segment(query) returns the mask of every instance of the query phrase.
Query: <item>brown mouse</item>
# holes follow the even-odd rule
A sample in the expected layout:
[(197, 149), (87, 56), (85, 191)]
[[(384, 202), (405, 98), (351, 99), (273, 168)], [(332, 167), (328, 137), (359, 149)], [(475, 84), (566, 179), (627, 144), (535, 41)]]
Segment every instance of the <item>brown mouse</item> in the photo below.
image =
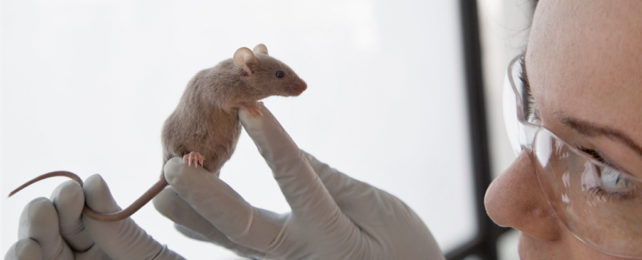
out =
[[(163, 166), (171, 157), (182, 156), (187, 165), (202, 166), (209, 172), (218, 176), (222, 166), (232, 155), (240, 135), (241, 127), (238, 117), (238, 108), (245, 107), (252, 114), (259, 114), (256, 105), (257, 101), (272, 95), (287, 96), (298, 96), (307, 88), (306, 83), (302, 80), (285, 64), (270, 56), (265, 45), (259, 44), (253, 50), (243, 47), (236, 50), (232, 59), (225, 60), (213, 67), (198, 72), (189, 82), (175, 110), (165, 122), (162, 130)], [(167, 182), (161, 173), (161, 178), (137, 200), (128, 207), (120, 211), (111, 213), (99, 213), (85, 205), (83, 214), (100, 221), (116, 221), (129, 217), (154, 197), (166, 186)], [(65, 176), (77, 181), (82, 187), (82, 180), (76, 174), (66, 171), (55, 171), (38, 176), (17, 188), (8, 195), (10, 196), (31, 184), (46, 178), (57, 176)]]

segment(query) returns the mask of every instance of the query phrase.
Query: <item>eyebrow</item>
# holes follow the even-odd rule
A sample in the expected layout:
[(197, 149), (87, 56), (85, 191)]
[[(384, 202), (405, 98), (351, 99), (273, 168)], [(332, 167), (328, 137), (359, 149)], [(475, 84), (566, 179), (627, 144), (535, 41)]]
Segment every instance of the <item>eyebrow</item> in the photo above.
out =
[(624, 144), (634, 150), (638, 155), (642, 156), (642, 147), (634, 142), (633, 139), (628, 136), (620, 131), (609, 127), (599, 126), (588, 122), (573, 118), (569, 117), (563, 117), (562, 120), (563, 123), (568, 126), (575, 130), (581, 134), (592, 137), (595, 136), (605, 136), (611, 139), (616, 140)]
[[(562, 117), (562, 123), (568, 126), (581, 134), (592, 137), (597, 136), (605, 136), (608, 138), (616, 140), (624, 144), (641, 156), (642, 156), (642, 147), (634, 142), (634, 140), (619, 130), (608, 127), (598, 126), (589, 122), (565, 116), (566, 117)], [(531, 102), (534, 104), (529, 104), (530, 107), (535, 105), (530, 86), (525, 65), (525, 60), (523, 57), (520, 62), (520, 66), (522, 71), (520, 78), (524, 86), (529, 103)], [(533, 111), (528, 111), (529, 115)]]

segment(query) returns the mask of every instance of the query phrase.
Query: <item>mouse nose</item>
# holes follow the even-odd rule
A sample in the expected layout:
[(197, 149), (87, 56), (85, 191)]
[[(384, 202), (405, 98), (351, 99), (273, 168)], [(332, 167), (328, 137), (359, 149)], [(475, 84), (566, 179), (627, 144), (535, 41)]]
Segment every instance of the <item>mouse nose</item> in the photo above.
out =
[(302, 81), (302, 82), (295, 84), (291, 87), (291, 89), (294, 95), (298, 96), (299, 95), (308, 88), (306, 83)]
[(301, 93), (302, 92), (306, 90), (307, 88), (307, 84), (304, 82), (302, 82), (299, 87), (298, 90), (299, 88)]

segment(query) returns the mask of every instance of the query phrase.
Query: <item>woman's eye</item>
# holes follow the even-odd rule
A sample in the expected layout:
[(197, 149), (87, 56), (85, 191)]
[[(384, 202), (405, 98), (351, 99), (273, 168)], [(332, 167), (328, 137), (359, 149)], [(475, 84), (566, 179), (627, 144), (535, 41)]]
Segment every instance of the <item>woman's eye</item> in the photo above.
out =
[(618, 188), (629, 188), (632, 184), (624, 174), (613, 168), (613, 166), (597, 151), (592, 149), (581, 147), (580, 150), (586, 153), (598, 161), (605, 164), (611, 166), (594, 166), (597, 168), (597, 172), (600, 178), (601, 182), (605, 185), (609, 187)]
[(276, 72), (275, 75), (277, 78), (283, 78), (285, 75), (286, 74), (282, 71), (280, 70)]
[(613, 189), (614, 191), (619, 190), (628, 189), (633, 187), (633, 183), (621, 173), (612, 168), (608, 167), (600, 167), (599, 173), (601, 182), (605, 187), (607, 189)]
[(587, 161), (585, 166), (585, 171), (582, 177), (582, 190), (584, 191), (590, 196), (599, 201), (620, 200), (631, 198), (634, 194), (636, 190), (636, 185), (634, 180), (630, 180), (626, 175), (610, 167), (604, 166), (599, 166)]

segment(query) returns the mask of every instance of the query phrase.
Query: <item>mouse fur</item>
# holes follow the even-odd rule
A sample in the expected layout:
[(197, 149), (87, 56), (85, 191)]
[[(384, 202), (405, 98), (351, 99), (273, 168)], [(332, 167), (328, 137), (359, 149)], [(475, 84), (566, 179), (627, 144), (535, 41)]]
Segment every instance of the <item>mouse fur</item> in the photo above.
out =
[[(189, 163), (193, 162), (196, 167), (200, 164), (209, 172), (218, 175), (223, 164), (231, 157), (240, 136), (241, 126), (238, 117), (238, 109), (243, 106), (252, 114), (258, 114), (256, 102), (266, 97), (275, 95), (284, 96), (298, 96), (308, 87), (292, 69), (282, 62), (270, 56), (265, 45), (259, 44), (253, 50), (243, 47), (237, 49), (232, 58), (223, 61), (211, 68), (201, 70), (190, 80), (178, 104), (173, 112), (166, 120), (162, 129), (161, 139), (163, 150), (163, 166), (170, 158), (179, 156)], [(160, 179), (138, 199), (128, 207), (120, 211), (112, 213), (99, 213), (85, 205), (82, 213), (96, 220), (107, 221), (116, 221), (129, 217), (159, 193), (167, 184), (162, 173)], [(65, 176), (73, 179), (82, 185), (82, 180), (76, 174), (66, 171), (57, 171), (41, 175), (29, 181), (12, 191), (9, 196), (37, 181), (54, 176)]]
[[(233, 58), (222, 61), (214, 67), (202, 70), (195, 75), (189, 82), (175, 110), (165, 122), (162, 133), (163, 163), (175, 156), (184, 156), (191, 152), (197, 152), (204, 156), (204, 168), (209, 171), (218, 175), (218, 171), (231, 156), (236, 146), (240, 133), (241, 127), (237, 113), (240, 106), (252, 107), (259, 100), (272, 95), (289, 96), (297, 96), (307, 88), (306, 83), (284, 63), (268, 55), (266, 45), (258, 44), (253, 51), (243, 47), (237, 50)], [(282, 72), (283, 77), (277, 77), (278, 72)]]

